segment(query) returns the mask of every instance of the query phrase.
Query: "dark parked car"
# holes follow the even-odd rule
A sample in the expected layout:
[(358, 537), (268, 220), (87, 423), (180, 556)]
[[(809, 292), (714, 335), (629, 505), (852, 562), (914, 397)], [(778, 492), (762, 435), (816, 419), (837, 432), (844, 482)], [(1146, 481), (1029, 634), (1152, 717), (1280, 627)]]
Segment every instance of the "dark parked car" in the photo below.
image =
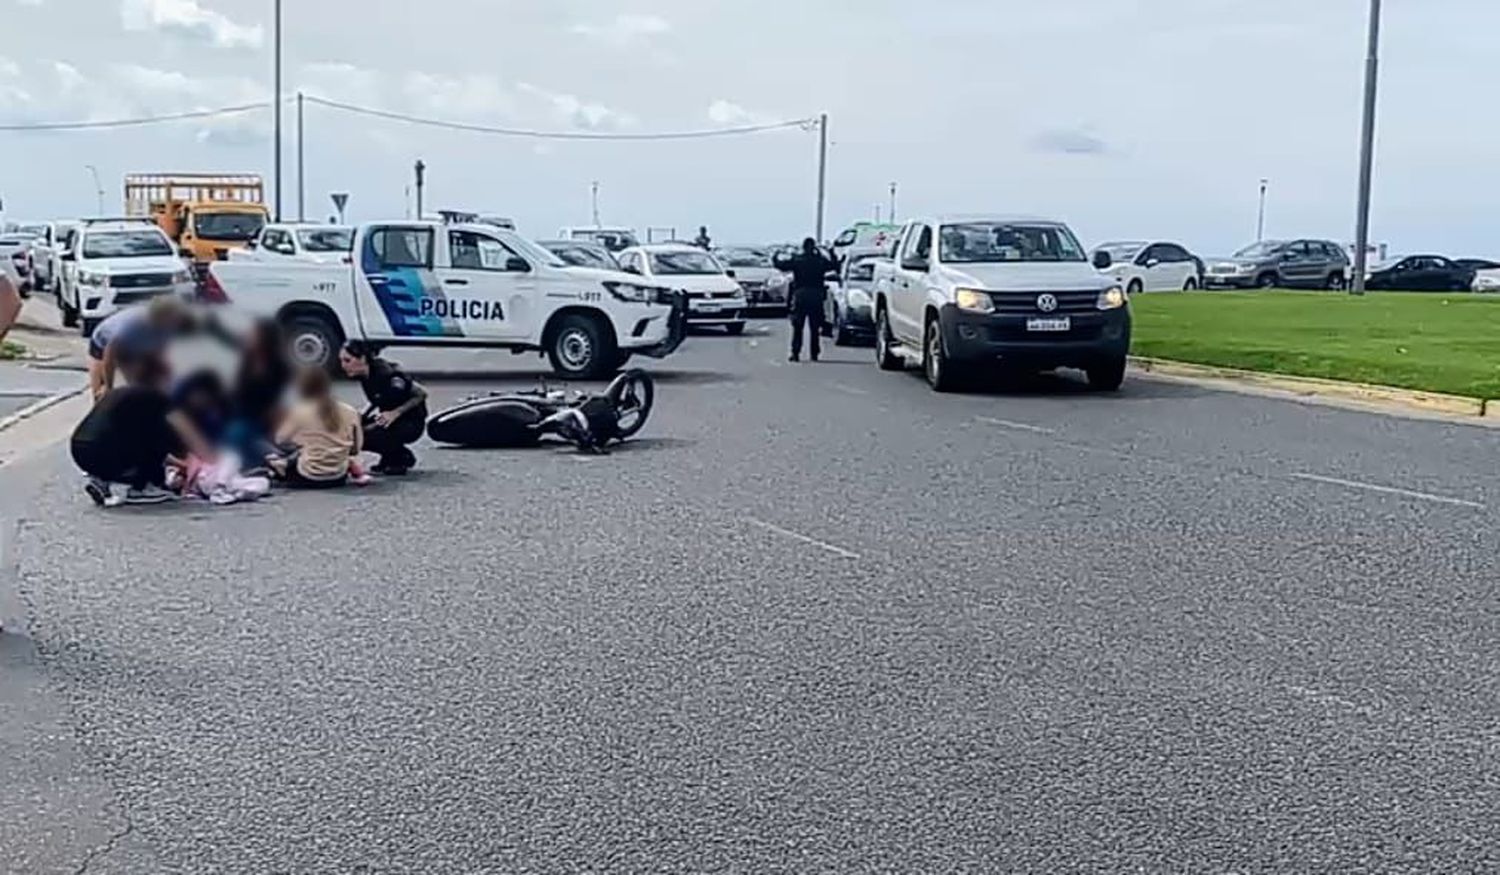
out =
[(1469, 291), (1474, 281), (1475, 269), (1441, 256), (1417, 255), (1403, 258), (1372, 268), (1367, 275), (1366, 287), (1375, 290), (1449, 291)]
[(1348, 279), (1349, 260), (1342, 247), (1330, 241), (1303, 239), (1287, 241), (1263, 241), (1246, 247), (1228, 259), (1215, 259), (1208, 263), (1204, 278), (1204, 288), (1298, 288), (1343, 289)]

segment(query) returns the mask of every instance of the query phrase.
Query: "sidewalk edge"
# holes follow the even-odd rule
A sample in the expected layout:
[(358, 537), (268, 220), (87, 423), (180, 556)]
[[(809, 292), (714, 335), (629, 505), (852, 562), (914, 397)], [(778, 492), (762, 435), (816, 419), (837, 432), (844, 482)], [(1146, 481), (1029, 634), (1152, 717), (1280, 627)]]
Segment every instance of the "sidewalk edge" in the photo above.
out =
[(15, 413), (0, 419), (0, 434), (17, 425), (57, 405), (66, 402), (88, 390), (86, 386), (81, 386), (45, 397)]

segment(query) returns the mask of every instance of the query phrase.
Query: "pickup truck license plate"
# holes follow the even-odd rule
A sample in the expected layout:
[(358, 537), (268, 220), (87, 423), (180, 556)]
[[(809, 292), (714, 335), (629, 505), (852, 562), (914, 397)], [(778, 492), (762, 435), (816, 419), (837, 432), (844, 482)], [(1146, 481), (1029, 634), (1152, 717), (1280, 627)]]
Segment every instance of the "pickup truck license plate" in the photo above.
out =
[(1027, 320), (1026, 327), (1028, 332), (1066, 332), (1071, 330), (1071, 319), (1066, 317), (1058, 318), (1032, 318)]

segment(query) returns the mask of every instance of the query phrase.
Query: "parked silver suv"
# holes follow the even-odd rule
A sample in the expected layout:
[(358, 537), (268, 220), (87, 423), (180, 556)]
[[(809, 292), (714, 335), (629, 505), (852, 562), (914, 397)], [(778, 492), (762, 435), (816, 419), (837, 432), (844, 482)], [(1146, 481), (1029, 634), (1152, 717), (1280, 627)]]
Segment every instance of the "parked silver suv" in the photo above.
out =
[(1349, 260), (1342, 247), (1330, 241), (1302, 239), (1290, 241), (1262, 241), (1246, 247), (1228, 259), (1215, 259), (1208, 262), (1203, 284), (1205, 288), (1295, 288), (1344, 289), (1349, 277)]

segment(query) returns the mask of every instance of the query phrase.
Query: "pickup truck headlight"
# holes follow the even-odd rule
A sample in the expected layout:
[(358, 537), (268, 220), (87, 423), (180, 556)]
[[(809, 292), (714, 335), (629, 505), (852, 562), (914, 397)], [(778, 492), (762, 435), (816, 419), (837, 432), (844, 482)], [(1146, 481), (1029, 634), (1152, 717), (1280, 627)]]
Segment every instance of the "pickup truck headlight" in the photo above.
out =
[(107, 274), (83, 270), (80, 270), (77, 275), (77, 280), (81, 285), (94, 286), (104, 285), (107, 281)]
[(852, 307), (866, 308), (871, 306), (872, 300), (868, 292), (862, 289), (855, 288), (848, 291), (847, 296), (847, 304)]
[(1126, 293), (1117, 286), (1100, 293), (1095, 304), (1099, 310), (1110, 310), (1122, 308), (1129, 302)]
[(991, 313), (995, 310), (993, 299), (989, 294), (983, 291), (971, 289), (957, 289), (955, 295), (955, 303), (962, 310), (981, 313)]
[(632, 283), (608, 281), (603, 283), (604, 288), (615, 298), (622, 301), (638, 303), (650, 303), (657, 300), (657, 288)]
[(173, 274), (172, 282), (175, 284), (182, 284), (192, 281), (192, 275), (189, 271), (183, 270)]

